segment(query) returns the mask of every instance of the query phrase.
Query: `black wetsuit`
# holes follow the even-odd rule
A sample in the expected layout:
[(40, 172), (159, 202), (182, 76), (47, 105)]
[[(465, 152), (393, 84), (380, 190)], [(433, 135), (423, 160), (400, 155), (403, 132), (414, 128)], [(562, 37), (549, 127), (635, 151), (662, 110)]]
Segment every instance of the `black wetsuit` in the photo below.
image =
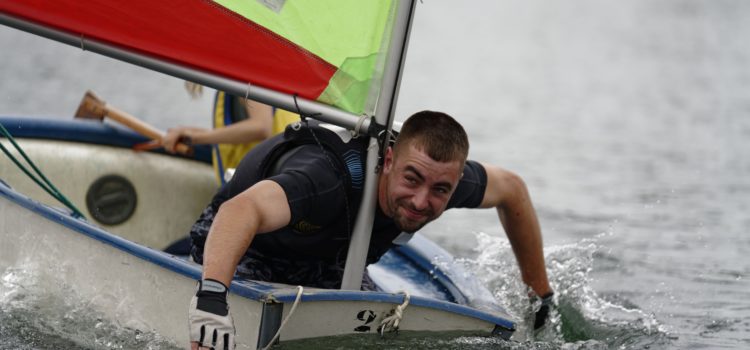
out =
[[(294, 146), (286, 147), (294, 131), (290, 130), (257, 146), (243, 159), (230, 182), (219, 191), (191, 230), (192, 246), (191, 255), (196, 262), (202, 263), (204, 244), (214, 216), (221, 204), (263, 179), (274, 181), (282, 187), (288, 200), (291, 216), (289, 225), (276, 231), (256, 235), (250, 247), (239, 263), (237, 271), (244, 278), (326, 288), (340, 288), (349, 240), (363, 189), (363, 174), (366, 140), (355, 139), (345, 144), (334, 132), (316, 126), (313, 130), (316, 142), (297, 142)], [(479, 163), (467, 161), (463, 176), (447, 207), (452, 208), (464, 207), (472, 208), (480, 205), (486, 185), (486, 172)], [(376, 262), (389, 248), (406, 241), (394, 222), (377, 207), (367, 260), (368, 264)], [(373, 289), (366, 275), (362, 288)], [(279, 153), (288, 153), (289, 157), (279, 157)], [(303, 127), (299, 132), (310, 132)]]

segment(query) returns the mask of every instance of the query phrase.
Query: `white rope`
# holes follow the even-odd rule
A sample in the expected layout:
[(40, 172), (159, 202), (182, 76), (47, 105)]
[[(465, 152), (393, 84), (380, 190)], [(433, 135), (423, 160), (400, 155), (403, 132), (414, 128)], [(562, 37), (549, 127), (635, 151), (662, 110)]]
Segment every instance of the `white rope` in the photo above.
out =
[(252, 83), (248, 81), (247, 84), (245, 98), (245, 100), (247, 100), (249, 95), (249, 92), (252, 86)]
[(261, 350), (267, 350), (271, 348), (271, 347), (279, 337), (282, 330), (287, 322), (290, 318), (294, 312), (301, 299), (303, 291), (303, 286), (297, 286), (298, 291), (297, 292), (295, 300), (289, 312), (282, 322), (276, 333), (269, 343)]
[(404, 309), (409, 305), (410, 295), (407, 290), (398, 292), (404, 294), (404, 302), (393, 310), (391, 315), (384, 318), (381, 322), (379, 327), (379, 331), (382, 337), (386, 329), (391, 330), (398, 330), (398, 326), (403, 316)]

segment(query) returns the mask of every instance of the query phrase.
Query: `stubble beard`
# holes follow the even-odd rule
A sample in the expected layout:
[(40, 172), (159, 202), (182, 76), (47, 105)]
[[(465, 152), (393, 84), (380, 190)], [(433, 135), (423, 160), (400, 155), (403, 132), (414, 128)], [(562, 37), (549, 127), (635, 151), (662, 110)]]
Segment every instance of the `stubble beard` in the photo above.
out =
[(394, 212), (393, 219), (399, 229), (405, 232), (409, 233), (413, 233), (418, 231), (428, 223), (436, 219), (434, 212), (431, 209), (424, 213), (425, 215), (425, 219), (421, 221), (416, 221), (409, 219), (403, 215), (399, 209), (403, 207), (407, 211), (409, 208), (414, 209), (403, 200), (397, 200), (395, 204), (395, 208)]

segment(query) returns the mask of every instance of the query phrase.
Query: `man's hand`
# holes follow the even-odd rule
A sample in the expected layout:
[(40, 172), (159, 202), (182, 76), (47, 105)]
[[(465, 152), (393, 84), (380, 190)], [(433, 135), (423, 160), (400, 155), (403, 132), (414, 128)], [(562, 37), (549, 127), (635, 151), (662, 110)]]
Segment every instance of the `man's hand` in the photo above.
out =
[(191, 347), (194, 350), (201, 348), (209, 348), (219, 350), (233, 350), (235, 347), (235, 330), (233, 322), (226, 299), (227, 293), (227, 287), (219, 281), (209, 279), (199, 281), (199, 286), (198, 291), (191, 301), (189, 312), (189, 324)]
[(532, 298), (532, 303), (537, 304), (538, 302), (538, 308), (534, 305), (535, 309), (534, 322), (534, 330), (537, 330), (545, 326), (549, 317), (549, 314), (553, 305), (553, 299), (554, 293), (550, 292), (540, 298), (536, 297)]

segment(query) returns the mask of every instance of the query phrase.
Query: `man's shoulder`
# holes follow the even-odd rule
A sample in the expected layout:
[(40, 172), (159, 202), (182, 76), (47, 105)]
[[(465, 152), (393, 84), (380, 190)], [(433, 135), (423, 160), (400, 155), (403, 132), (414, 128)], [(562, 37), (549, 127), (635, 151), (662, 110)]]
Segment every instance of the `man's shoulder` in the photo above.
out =
[(448, 208), (476, 208), (481, 204), (487, 185), (487, 173), (483, 166), (478, 162), (471, 160), (467, 160), (464, 169), (463, 174), (448, 204)]
[(477, 161), (471, 160), (467, 160), (464, 168), (463, 175), (460, 181), (467, 181), (479, 183), (486, 183), (487, 179), (487, 174), (485, 169), (483, 165)]

